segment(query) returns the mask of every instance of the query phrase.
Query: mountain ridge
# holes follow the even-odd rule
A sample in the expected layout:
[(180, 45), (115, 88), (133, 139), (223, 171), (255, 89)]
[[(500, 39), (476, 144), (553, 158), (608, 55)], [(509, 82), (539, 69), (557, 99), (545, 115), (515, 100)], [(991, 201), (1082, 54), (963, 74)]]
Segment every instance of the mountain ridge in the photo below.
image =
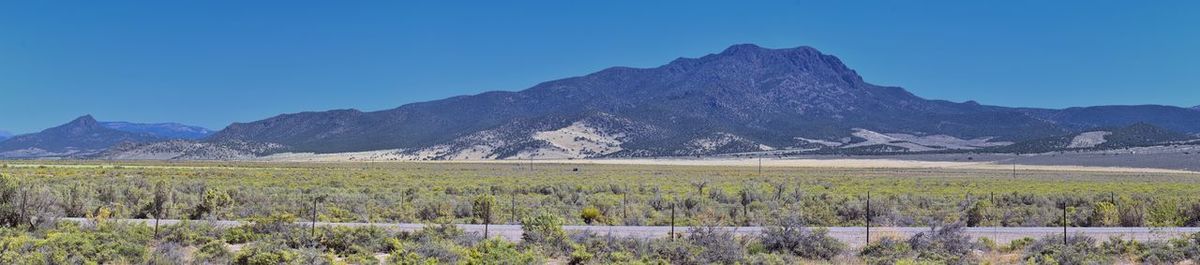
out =
[(211, 130), (201, 127), (172, 122), (160, 123), (139, 123), (119, 121), (105, 121), (100, 123), (101, 126), (112, 129), (136, 133), (147, 133), (159, 138), (170, 139), (181, 139), (196, 140), (204, 138), (213, 133)]
[(84, 115), (64, 124), (35, 133), (14, 136), (4, 141), (0, 141), (0, 157), (24, 158), (47, 157), (85, 157), (101, 153), (114, 146), (123, 144), (132, 145), (168, 140), (181, 139), (197, 140), (203, 137), (193, 137), (198, 134), (207, 132), (207, 129), (175, 123), (164, 123), (148, 124), (125, 122), (99, 122), (91, 115)]
[(9, 157), (37, 157), (83, 155), (98, 153), (111, 146), (123, 142), (148, 142), (158, 139), (149, 134), (125, 132), (104, 127), (90, 115), (84, 115), (62, 125), (46, 129), (37, 133), (18, 135), (4, 141), (0, 142), (0, 156)]
[(738, 44), (717, 53), (694, 58), (679, 58), (660, 66), (647, 68), (611, 67), (590, 74), (547, 81), (519, 91), (493, 91), (401, 105), (396, 108), (366, 112), (354, 109), (343, 109), (282, 114), (256, 121), (232, 124), (198, 141), (133, 141), (107, 151), (102, 157), (154, 157), (158, 159), (237, 159), (285, 153), (338, 153), (380, 151), (378, 156), (398, 160), (632, 157), (657, 156), (692, 156), (784, 150), (807, 152), (858, 153), (933, 152), (987, 150), (1005, 145), (1082, 132), (1096, 128), (1122, 127), (1142, 123), (1190, 134), (1200, 133), (1200, 113), (1189, 109), (1157, 105), (1084, 107), (1063, 109), (1018, 108), (984, 105), (971, 101), (960, 103), (922, 98), (900, 87), (871, 84), (837, 57), (807, 46), (772, 50), (751, 44)]
[[(1021, 141), (1099, 127), (1125, 125), (1140, 121), (1137, 117), (1154, 117), (1141, 112), (1162, 112), (1172, 114), (1154, 122), (1173, 130), (1200, 132), (1200, 117), (1181, 113), (1181, 108), (1162, 109), (1150, 106), (1110, 106), (1063, 109), (1014, 108), (924, 99), (900, 87), (871, 85), (839, 59), (807, 46), (783, 49), (769, 49), (750, 44), (738, 44), (717, 53), (694, 58), (679, 58), (661, 66), (648, 68), (612, 67), (582, 76), (546, 81), (521, 91), (493, 91), (432, 101), (406, 104), (396, 108), (370, 112), (342, 110), (285, 114), (254, 122), (234, 124), (210, 137), (209, 142), (236, 141), (276, 143), (286, 147), (276, 151), (330, 153), (396, 149), (422, 159), (445, 159), (468, 156), (494, 158), (540, 157), (586, 143), (553, 142), (533, 137), (572, 126), (601, 135), (621, 135), (620, 139), (602, 139), (619, 142), (620, 151), (598, 153), (607, 157), (681, 155), (702, 155), (812, 146), (811, 142), (794, 140), (798, 138), (832, 141), (852, 137), (856, 130), (923, 136), (941, 135), (962, 140), (985, 138), (1000, 141)], [(622, 124), (628, 128), (597, 126), (589, 123)], [(1093, 115), (1116, 113), (1111, 117), (1097, 118)]]

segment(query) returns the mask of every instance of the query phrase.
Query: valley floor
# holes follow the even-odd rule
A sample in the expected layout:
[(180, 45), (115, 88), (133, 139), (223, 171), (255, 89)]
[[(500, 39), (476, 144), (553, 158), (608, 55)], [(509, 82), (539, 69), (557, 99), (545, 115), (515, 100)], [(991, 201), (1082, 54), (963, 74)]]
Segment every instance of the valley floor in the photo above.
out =
[[(1042, 263), (1067, 259), (1090, 265), (1135, 262), (1162, 264), (1200, 258), (1200, 236), (1200, 173), (1182, 170), (1079, 166), (1006, 164), (1022, 157), (997, 155), (960, 158), (930, 155), (919, 160), (893, 157), (819, 157), (762, 159), (752, 158), (538, 160), (374, 162), (156, 161), (0, 161), (0, 195), (18, 203), (0, 212), (0, 220), (32, 220), (0, 224), (0, 242), (19, 242), (19, 246), (0, 253), (0, 262), (45, 259), (43, 252), (56, 253), (51, 259), (105, 264), (182, 263), (244, 264), (261, 259), (271, 264), (309, 264), (317, 258), (353, 264), (377, 264), (385, 258), (392, 264), (413, 264), (411, 259), (452, 264), (474, 261), (516, 260), (507, 264), (563, 264), (576, 259), (591, 260), (580, 264), (629, 263), (701, 264), (720, 263), (767, 264), (887, 264), (879, 261), (909, 260), (931, 263)], [(1062, 225), (1067, 225), (1071, 250), (1062, 252)], [(478, 236), (483, 222), (498, 224), (488, 226), (490, 241)], [(161, 231), (153, 229), (150, 216), (163, 216)], [(866, 220), (871, 220), (871, 245), (866, 245)], [(120, 248), (130, 251), (117, 253), (84, 251)], [(814, 244), (800, 249), (783, 247), (794, 244)], [(679, 237), (668, 239), (672, 223)], [(830, 227), (827, 234), (807, 227)]]
[(454, 160), (422, 161), (370, 159), (362, 153), (318, 154), (290, 154), (271, 156), (255, 160), (265, 162), (410, 162), (465, 163), (536, 164), (647, 165), (691, 166), (782, 167), (819, 168), (872, 168), (1013, 170), (1014, 166), (1019, 170), (1173, 173), (1200, 173), (1200, 146), (1194, 150), (1134, 150), (1033, 154), (1024, 155), (1006, 154), (924, 154), (860, 156), (814, 155), (779, 157), (762, 155), (763, 159), (754, 158), (755, 154), (689, 158), (672, 157), (664, 158), (563, 159), (550, 159)]
[[(1070, 227), (1065, 230), (1061, 227), (968, 227), (963, 230), (964, 234), (975, 240), (983, 238), (1006, 244), (1012, 241), (1027, 238), (1038, 238), (1060, 236), (1065, 232), (1069, 235), (1081, 235), (1101, 241), (1114, 237), (1142, 241), (1163, 240), (1200, 233), (1200, 227)], [(677, 235), (685, 235), (694, 227), (684, 226), (617, 226), (595, 225), (562, 225), (563, 230), (572, 233), (590, 232), (600, 236), (647, 239), (666, 238), (673, 232)], [(847, 244), (850, 248), (859, 249), (866, 245), (868, 232), (867, 227), (813, 227), (809, 229), (828, 229), (830, 237)], [(316, 222), (316, 227), (350, 227), (355, 228), (376, 227), (393, 231), (416, 232), (432, 224), (412, 223), (374, 223), (354, 222), (350, 223)], [(883, 237), (902, 239), (906, 239), (919, 233), (931, 231), (932, 227), (870, 227), (870, 240), (876, 241)], [(486, 227), (489, 237), (499, 237), (509, 241), (521, 242), (523, 231), (520, 224), (493, 224)], [(233, 228), (250, 223), (243, 221), (215, 221), (166, 219), (158, 221), (160, 226), (173, 226), (183, 222), (200, 223), (225, 228)], [(751, 226), (749, 227), (713, 227), (719, 230), (742, 236), (753, 236), (763, 233), (765, 226)], [(481, 224), (460, 224), (456, 225), (467, 233), (485, 234), (485, 226)], [(153, 226), (156, 221), (152, 219), (119, 219), (114, 221)], [(92, 225), (92, 221), (85, 218), (63, 218), (59, 221), (69, 221)], [(314, 224), (307, 222), (296, 222), (296, 225), (306, 227)]]

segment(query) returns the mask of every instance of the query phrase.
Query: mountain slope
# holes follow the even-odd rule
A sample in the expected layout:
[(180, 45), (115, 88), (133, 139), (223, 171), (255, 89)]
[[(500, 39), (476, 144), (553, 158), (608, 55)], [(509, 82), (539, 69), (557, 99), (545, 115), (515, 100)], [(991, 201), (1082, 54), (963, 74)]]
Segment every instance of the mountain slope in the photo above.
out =
[(109, 147), (122, 142), (147, 142), (157, 140), (153, 135), (142, 133), (132, 133), (107, 128), (98, 123), (91, 115), (85, 115), (65, 124), (36, 133), (15, 136), (0, 143), (0, 157), (37, 157), (86, 155), (100, 152)]
[(1092, 129), (1079, 133), (1045, 138), (1022, 142), (1007, 146), (995, 148), (987, 151), (1015, 153), (1038, 153), (1068, 150), (1088, 150), (1111, 149), (1160, 145), (1164, 145), (1189, 141), (1196, 138), (1189, 135), (1165, 129), (1146, 123), (1136, 123), (1125, 127)]
[(6, 131), (0, 130), (0, 141), (4, 141), (4, 140), (12, 137), (13, 135), (10, 133)]
[[(375, 112), (348, 110), (286, 114), (255, 122), (234, 124), (210, 137), (209, 142), (240, 141), (276, 143), (286, 146), (285, 151), (326, 153), (388, 149), (411, 150), (441, 148), (454, 155), (472, 147), (495, 158), (533, 156), (540, 150), (555, 149), (555, 143), (532, 137), (538, 133), (558, 130), (572, 125), (605, 134), (622, 134), (619, 151), (604, 154), (608, 156), (686, 155), (767, 150), (807, 144), (797, 138), (837, 140), (860, 128), (883, 132), (922, 135), (944, 134), (967, 138), (1021, 139), (1066, 132), (1052, 123), (1025, 115), (1013, 109), (923, 99), (897, 87), (885, 87), (869, 84), (835, 57), (808, 47), (785, 49), (767, 49), (752, 45), (735, 45), (722, 52), (694, 59), (682, 58), (660, 67), (644, 69), (617, 67), (584, 76), (546, 82), (520, 92), (494, 92), (405, 105), (395, 109)], [(499, 147), (493, 142), (506, 142)]]
[(1118, 127), (1131, 125), (1139, 123), (1146, 123), (1174, 131), (1194, 133), (1200, 132), (1200, 117), (1195, 110), (1170, 106), (1152, 105), (1139, 105), (1137, 106), (1104, 106), (1071, 108), (1060, 110), (1034, 109), (1025, 109), (1024, 111), (1032, 116), (1051, 121), (1070, 130), (1083, 130), (1100, 127)]
[(1094, 128), (1118, 128), (1141, 122), (1179, 132), (1200, 133), (1200, 112), (1168, 106), (1109, 106), (1063, 109), (1012, 108), (924, 99), (897, 87), (872, 85), (836, 58), (809, 47), (770, 49), (744, 44), (698, 58), (681, 58), (655, 68), (614, 67), (584, 76), (549, 81), (518, 92), (493, 92), (408, 104), (389, 110), (364, 112), (353, 109), (285, 114), (258, 121), (231, 125), (200, 142), (204, 148), (183, 144), (143, 145), (152, 150), (140, 150), (138, 146), (124, 146), (121, 150), (142, 154), (177, 154), (181, 157), (197, 157), (181, 150), (200, 150), (204, 153), (267, 155), (278, 153), (331, 153), (381, 151), (373, 154), (390, 159), (469, 159), (673, 156), (787, 150), (841, 153), (886, 153), (993, 149), (1006, 145), (1077, 133)]
[(185, 139), (194, 140), (203, 138), (213, 133), (211, 130), (197, 126), (193, 126), (176, 123), (141, 123), (121, 122), (100, 122), (100, 125), (107, 128), (134, 133), (143, 133), (153, 135), (154, 137), (166, 139)]

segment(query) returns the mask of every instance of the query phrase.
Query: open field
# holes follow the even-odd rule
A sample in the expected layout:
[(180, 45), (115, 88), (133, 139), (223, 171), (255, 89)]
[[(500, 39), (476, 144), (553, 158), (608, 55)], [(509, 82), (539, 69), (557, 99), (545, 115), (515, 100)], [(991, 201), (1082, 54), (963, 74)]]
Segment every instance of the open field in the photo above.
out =
[[(468, 160), (438, 161), (434, 163), (456, 162), (465, 163), (533, 163), (570, 164), (574, 163), (591, 164), (735, 166), (757, 166), (757, 157), (763, 157), (765, 166), (792, 167), (882, 168), (953, 168), (1004, 169), (1011, 168), (1014, 164), (1027, 169), (1074, 171), (1172, 172), (1200, 172), (1200, 145), (1179, 145), (1175, 146), (1135, 147), (1123, 149), (1090, 151), (1071, 151), (1029, 154), (979, 153), (948, 153), (873, 155), (803, 155), (789, 154), (785, 151), (769, 151), (724, 155), (702, 158), (689, 158), (685, 157), (665, 158), (585, 159), (581, 160), (561, 159), (545, 159), (516, 161), (512, 160)], [(287, 153), (273, 155), (256, 159), (263, 162), (385, 162), (395, 163), (397, 159), (403, 161), (413, 159), (393, 157), (397, 150), (319, 154), (307, 153)]]
[[(471, 201), (482, 194), (496, 198), (498, 208), (492, 213), (500, 223), (514, 223), (523, 216), (539, 211), (556, 212), (573, 225), (591, 221), (615, 225), (661, 225), (667, 223), (672, 203), (678, 207), (676, 224), (705, 225), (762, 225), (784, 216), (801, 215), (813, 226), (851, 226), (864, 224), (866, 195), (872, 193), (871, 217), (879, 225), (916, 226), (962, 221), (973, 208), (981, 224), (1005, 226), (1053, 226), (1061, 224), (1061, 208), (1068, 207), (1075, 226), (1093, 226), (1094, 207), (1103, 201), (1114, 205), (1114, 214), (1137, 214), (1123, 219), (1123, 226), (1142, 226), (1154, 222), (1169, 225), (1195, 225), (1200, 219), (1191, 205), (1200, 205), (1200, 174), (1167, 170), (1141, 170), (1121, 168), (1057, 167), (1006, 166), (985, 163), (858, 160), (764, 160), (760, 170), (757, 160), (646, 160), (352, 163), (174, 162), (86, 162), (8, 161), (0, 171), (28, 185), (36, 184), (61, 202), (70, 201), (75, 205), (61, 205), (67, 216), (78, 217), (98, 207), (107, 207), (117, 217), (145, 216), (139, 210), (159, 181), (171, 188), (170, 213), (238, 220), (282, 212), (308, 218), (314, 197), (324, 197), (318, 217), (320, 221), (418, 223), (450, 218), (455, 223), (473, 223)], [(229, 204), (208, 214), (194, 212), (207, 192), (229, 197)], [(601, 213), (590, 221), (579, 217), (583, 208), (593, 208)], [(1155, 208), (1173, 213), (1166, 217), (1149, 214)]]
[[(591, 254), (589, 265), (638, 261), (631, 264), (696, 264), (738, 262), (769, 264), (823, 263), (856, 264), (901, 259), (954, 263), (960, 258), (1004, 264), (1048, 258), (1113, 262), (1159, 260), (1152, 254), (1160, 248), (1184, 253), (1200, 246), (1200, 234), (1193, 233), (1200, 220), (1200, 175), (1190, 172), (1117, 168), (1010, 166), (970, 162), (926, 162), (833, 160), (791, 161), (743, 160), (658, 160), (314, 163), (310, 162), (122, 162), (100, 161), (9, 161), (0, 163), (0, 223), (0, 243), (19, 246), (0, 252), (0, 262), (35, 259), (45, 251), (70, 262), (82, 240), (103, 249), (126, 249), (134, 252), (87, 254), (100, 263), (138, 263), (179, 251), (173, 262), (205, 260), (215, 263), (252, 264), (251, 259), (268, 258), (293, 265), (315, 260), (373, 265), (372, 260), (389, 260), (395, 264), (411, 264), (396, 259), (453, 263), (502, 259), (520, 263), (569, 263)], [(1070, 237), (1072, 252), (1054, 252), (1064, 224), (1083, 237)], [(479, 234), (482, 223), (491, 223), (491, 235), (509, 240), (484, 240)], [(148, 218), (218, 221), (163, 221), (160, 236)], [(873, 244), (864, 247), (866, 219), (871, 218)], [(1133, 251), (1074, 258), (1069, 253), (1108, 253), (1117, 249)], [(664, 238), (673, 222), (680, 236), (675, 240)], [(62, 216), (82, 224), (76, 226), (54, 221)], [(314, 217), (320, 226), (314, 230), (305, 225)], [(504, 257), (477, 256), (502, 250)], [(732, 256), (711, 256), (707, 253), (728, 253)]]
[[(1060, 236), (1064, 233), (1090, 237), (1100, 241), (1115, 237), (1141, 241), (1163, 240), (1200, 233), (1200, 227), (1070, 227), (1065, 229), (1061, 227), (972, 227), (963, 229), (964, 234), (973, 239), (986, 238), (1000, 242), (1008, 242), (1025, 238), (1036, 238)], [(590, 232), (600, 235), (627, 238), (651, 239), (669, 237), (672, 232), (683, 235), (695, 227), (639, 226), (566, 225), (561, 227), (564, 231), (573, 233)], [(499, 225), (461, 224), (457, 227), (468, 233), (484, 234), (486, 232), (491, 235), (515, 242), (521, 241), (523, 233), (522, 225)], [(351, 227), (355, 228), (376, 227), (391, 231), (416, 232), (426, 228), (428, 224), (366, 223), (297, 222), (297, 226), (338, 227)], [(829, 235), (852, 248), (862, 248), (867, 242), (867, 227), (828, 227)], [(871, 227), (872, 240), (878, 240), (882, 237), (901, 238), (909, 238), (919, 233), (931, 231), (929, 227)], [(740, 236), (754, 236), (764, 233), (764, 226), (715, 228)], [(191, 221), (223, 228), (233, 228), (250, 223), (241, 221), (202, 221)], [(136, 224), (153, 225), (156, 219), (119, 219), (118, 221)], [(178, 225), (185, 221), (176, 219), (158, 220), (159, 225), (166, 226)], [(85, 218), (64, 218), (59, 220), (94, 225), (93, 221)], [(809, 229), (822, 229), (819, 227), (812, 227)]]

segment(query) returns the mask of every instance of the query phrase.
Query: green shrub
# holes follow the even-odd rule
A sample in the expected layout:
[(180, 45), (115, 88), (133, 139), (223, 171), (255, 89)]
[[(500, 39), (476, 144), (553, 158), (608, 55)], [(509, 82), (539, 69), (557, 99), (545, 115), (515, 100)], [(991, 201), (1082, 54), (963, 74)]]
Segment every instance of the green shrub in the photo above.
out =
[(104, 264), (121, 262), (144, 263), (143, 258), (148, 255), (152, 230), (144, 225), (136, 225), (117, 223), (102, 223), (93, 228), (81, 228), (76, 225), (65, 224), (46, 233), (45, 238), (36, 243), (37, 249), (51, 264), (74, 263), (95, 263)]
[(1096, 239), (1082, 235), (1072, 235), (1067, 237), (1065, 246), (1061, 235), (1050, 235), (1042, 238), (1033, 242), (1026, 248), (1022, 259), (1026, 262), (1034, 264), (1106, 264), (1111, 263), (1112, 258), (1103, 254), (1103, 253), (1096, 245)]
[(242, 265), (269, 265), (288, 264), (298, 260), (299, 254), (294, 250), (288, 248), (281, 243), (259, 241), (247, 245), (233, 256), (233, 264)]
[(177, 224), (165, 226), (161, 227), (160, 239), (164, 241), (177, 243), (186, 246), (193, 246), (207, 243), (213, 239), (223, 237), (225, 233), (209, 224), (192, 222), (185, 220)]
[(578, 265), (585, 264), (589, 261), (593, 259), (595, 255), (589, 252), (585, 246), (576, 244), (571, 244), (572, 250), (569, 256), (568, 264), (573, 265)]
[(339, 254), (353, 254), (382, 252), (386, 251), (388, 246), (385, 238), (389, 237), (388, 233), (381, 228), (373, 226), (359, 227), (347, 227), (339, 226), (322, 228), (319, 238), (319, 243), (327, 249)]
[(380, 263), (378, 259), (373, 256), (373, 253), (359, 253), (357, 254), (353, 254), (348, 256), (343, 259), (343, 263), (344, 262), (348, 264), (359, 265), (376, 265)]
[(1100, 248), (1106, 256), (1107, 255), (1122, 257), (1128, 257), (1132, 258), (1140, 256), (1145, 247), (1143, 243), (1131, 240), (1125, 240), (1120, 237), (1115, 236), (1108, 239), (1108, 240), (1100, 244)]
[(710, 264), (732, 264), (742, 260), (745, 255), (745, 247), (741, 244), (741, 240), (735, 237), (732, 232), (712, 227), (694, 227), (688, 230), (687, 240), (702, 250), (698, 258), (701, 263)]
[(521, 225), (523, 231), (522, 238), (523, 242), (529, 244), (545, 246), (561, 249), (564, 245), (566, 236), (562, 226), (564, 222), (562, 218), (557, 215), (544, 212), (524, 219)]
[(193, 259), (194, 263), (203, 264), (223, 264), (230, 263), (232, 257), (232, 253), (228, 249), (224, 243), (218, 240), (212, 240), (200, 246), (193, 255)]
[(541, 263), (542, 258), (534, 252), (530, 251), (519, 251), (516, 245), (499, 238), (492, 238), (484, 240), (468, 251), (466, 258), (463, 264), (473, 265), (494, 264), (537, 264)]
[(1184, 219), (1183, 215), (1181, 214), (1179, 201), (1167, 199), (1159, 199), (1154, 202), (1148, 213), (1147, 222), (1150, 226), (1159, 227), (1166, 227), (1179, 226), (1183, 225)]
[(652, 241), (650, 247), (653, 255), (668, 262), (670, 264), (702, 264), (698, 258), (701, 253), (704, 249), (691, 243), (691, 240), (676, 240), (661, 239)]
[(587, 206), (582, 209), (580, 216), (586, 224), (592, 224), (596, 221), (602, 217), (601, 211), (597, 208), (593, 206)]
[(994, 251), (999, 249), (1000, 248), (996, 242), (990, 238), (986, 237), (979, 237), (977, 241), (977, 245), (983, 250), (990, 251)]
[(260, 236), (254, 232), (247, 226), (240, 226), (235, 228), (227, 229), (222, 237), (223, 240), (231, 244), (242, 244), (257, 240)]
[(868, 264), (895, 264), (896, 261), (909, 257), (912, 250), (906, 241), (898, 240), (889, 237), (885, 237), (866, 246), (859, 252), (859, 256), (863, 258)]
[(1120, 223), (1120, 216), (1117, 207), (1110, 202), (1098, 202), (1093, 208), (1092, 215), (1089, 219), (1090, 225), (1094, 227), (1103, 227), (1118, 226)]
[(496, 197), (489, 195), (481, 195), (474, 198), (472, 205), (474, 218), (476, 223), (484, 223), (488, 224), (493, 223), (493, 218), (496, 202)]
[(989, 225), (994, 225), (994, 220), (988, 220), (992, 218), (991, 214), (992, 208), (994, 208), (990, 201), (986, 200), (979, 200), (972, 204), (972, 207), (968, 209), (967, 215), (966, 226), (973, 227)]
[(227, 192), (213, 189), (205, 189), (203, 193), (201, 203), (198, 204), (191, 214), (191, 219), (202, 219), (211, 217), (219, 219), (223, 217), (224, 209), (234, 204), (232, 197)]
[(398, 265), (421, 265), (438, 264), (438, 259), (425, 257), (414, 251), (416, 243), (403, 241), (394, 239), (390, 239), (391, 249), (387, 262), (387, 264)]
[(183, 246), (173, 242), (164, 242), (153, 247), (151, 252), (147, 256), (144, 262), (145, 265), (174, 265), (186, 263), (187, 257), (186, 253), (183, 250)]
[(1022, 251), (1030, 244), (1035, 241), (1033, 238), (1027, 237), (1011, 241), (1006, 245), (1000, 248), (1001, 252), (1005, 252)]
[(1139, 258), (1139, 260), (1146, 264), (1174, 264), (1187, 259), (1184, 249), (1178, 248), (1172, 244), (1161, 241), (1152, 241), (1146, 243), (1144, 253)]
[(843, 252), (846, 245), (827, 235), (828, 231), (824, 229), (809, 229), (797, 218), (786, 218), (779, 226), (770, 226), (765, 229), (761, 237), (764, 248), (769, 251), (776, 253), (787, 253), (811, 259), (829, 260)]
[(937, 228), (932, 231), (918, 233), (908, 240), (909, 245), (915, 253), (917, 261), (929, 261), (937, 263), (954, 264), (968, 264), (977, 263), (976, 258), (971, 252), (980, 248), (965, 234), (962, 224), (960, 223)]

